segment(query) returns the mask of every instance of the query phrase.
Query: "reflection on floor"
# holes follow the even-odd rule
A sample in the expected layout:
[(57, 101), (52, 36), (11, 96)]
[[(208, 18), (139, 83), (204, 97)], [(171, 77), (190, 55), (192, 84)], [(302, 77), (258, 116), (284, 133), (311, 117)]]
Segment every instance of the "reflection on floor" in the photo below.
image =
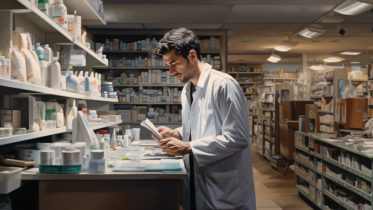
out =
[(298, 197), (298, 193), (294, 186), (294, 175), (293, 171), (289, 169), (288, 173), (285, 175), (280, 174), (271, 169), (270, 163), (263, 158), (256, 152), (255, 148), (251, 147), (252, 149), (252, 158), (254, 174), (255, 189), (256, 193), (257, 206), (257, 210), (312, 210), (312, 208), (306, 204), (303, 200)]

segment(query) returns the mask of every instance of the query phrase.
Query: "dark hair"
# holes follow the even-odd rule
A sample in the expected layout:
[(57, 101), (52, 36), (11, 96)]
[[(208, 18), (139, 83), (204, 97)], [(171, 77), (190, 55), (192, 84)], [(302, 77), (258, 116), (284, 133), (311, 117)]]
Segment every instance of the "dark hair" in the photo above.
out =
[(177, 54), (181, 55), (186, 59), (188, 60), (187, 56), (188, 57), (190, 50), (195, 50), (197, 55), (198, 60), (200, 60), (200, 42), (196, 35), (191, 30), (184, 28), (177, 28), (179, 29), (174, 29), (166, 33), (163, 38), (159, 41), (157, 47), (150, 53), (152, 53), (156, 56), (161, 58), (163, 54), (164, 55), (173, 49), (175, 49)]

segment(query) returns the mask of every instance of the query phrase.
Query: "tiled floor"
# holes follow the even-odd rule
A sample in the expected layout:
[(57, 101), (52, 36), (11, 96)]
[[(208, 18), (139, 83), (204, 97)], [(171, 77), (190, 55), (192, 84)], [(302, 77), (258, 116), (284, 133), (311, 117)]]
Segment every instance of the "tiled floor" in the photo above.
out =
[(294, 186), (294, 175), (293, 171), (289, 169), (286, 175), (279, 174), (270, 168), (270, 163), (260, 156), (252, 146), (252, 158), (254, 173), (254, 178), (256, 195), (257, 205), (257, 210), (312, 210), (312, 208), (306, 204), (303, 200), (298, 197), (298, 193)]

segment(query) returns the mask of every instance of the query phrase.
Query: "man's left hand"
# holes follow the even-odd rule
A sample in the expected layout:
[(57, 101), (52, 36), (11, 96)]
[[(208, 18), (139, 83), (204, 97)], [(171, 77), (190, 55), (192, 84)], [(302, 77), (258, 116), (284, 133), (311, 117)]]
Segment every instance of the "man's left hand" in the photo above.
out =
[(167, 138), (160, 141), (160, 147), (164, 153), (165, 151), (166, 153), (166, 155), (181, 156), (183, 155), (192, 153), (192, 150), (189, 142), (184, 142), (180, 140), (173, 137), (169, 137), (171, 138)]

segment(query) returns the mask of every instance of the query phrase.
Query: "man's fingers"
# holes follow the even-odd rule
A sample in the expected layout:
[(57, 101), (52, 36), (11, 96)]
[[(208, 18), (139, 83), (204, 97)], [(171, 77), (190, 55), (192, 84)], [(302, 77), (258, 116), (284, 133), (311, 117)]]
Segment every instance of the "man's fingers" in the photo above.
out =
[(172, 140), (171, 138), (168, 138), (160, 140), (161, 143), (164, 144), (165, 144)]
[(154, 134), (152, 134), (152, 138), (158, 141), (159, 141), (159, 138)]

